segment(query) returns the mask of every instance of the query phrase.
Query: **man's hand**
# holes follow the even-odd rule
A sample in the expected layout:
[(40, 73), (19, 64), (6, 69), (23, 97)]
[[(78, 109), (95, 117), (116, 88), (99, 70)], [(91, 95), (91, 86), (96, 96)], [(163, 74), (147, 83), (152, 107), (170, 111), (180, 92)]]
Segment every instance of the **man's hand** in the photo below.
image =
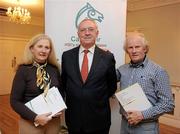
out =
[(143, 116), (141, 112), (139, 111), (128, 111), (127, 114), (127, 119), (129, 123), (129, 124), (134, 125), (138, 124), (139, 122), (143, 120)]

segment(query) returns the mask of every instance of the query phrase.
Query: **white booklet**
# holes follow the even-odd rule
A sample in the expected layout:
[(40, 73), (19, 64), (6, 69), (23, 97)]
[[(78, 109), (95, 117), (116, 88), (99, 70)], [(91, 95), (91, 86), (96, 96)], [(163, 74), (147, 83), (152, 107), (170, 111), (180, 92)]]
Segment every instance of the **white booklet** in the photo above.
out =
[(46, 97), (45, 97), (43, 93), (36, 97), (30, 101), (26, 103), (25, 104), (25, 105), (37, 114), (42, 114), (50, 112), (52, 112), (51, 116), (52, 116), (61, 111), (67, 108), (65, 103), (58, 89), (59, 88), (53, 87), (49, 89), (47, 94)]
[(137, 83), (136, 83), (132, 85), (123, 90), (120, 91), (115, 94), (115, 95), (120, 103), (122, 107), (123, 107), (126, 112), (130, 110), (135, 110), (142, 111), (147, 109), (151, 107), (152, 106), (148, 99), (147, 98), (143, 90), (139, 84)]

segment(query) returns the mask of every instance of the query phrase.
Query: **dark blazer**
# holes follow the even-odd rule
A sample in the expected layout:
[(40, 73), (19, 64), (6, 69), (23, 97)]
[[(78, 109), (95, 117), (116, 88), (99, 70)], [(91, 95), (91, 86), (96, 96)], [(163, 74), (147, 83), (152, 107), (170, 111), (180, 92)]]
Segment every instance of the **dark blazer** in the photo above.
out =
[(110, 109), (109, 98), (114, 94), (117, 87), (116, 75), (115, 66), (115, 60), (113, 54), (109, 52), (105, 51), (101, 49), (96, 46), (95, 48), (93, 60), (91, 68), (89, 72), (88, 77), (85, 83), (83, 83), (79, 67), (79, 46), (63, 53), (62, 58), (62, 74), (63, 88), (66, 95), (66, 99), (67, 109), (65, 112), (65, 117), (66, 123), (69, 129), (73, 131), (77, 131), (81, 129), (88, 132), (94, 131), (105, 128), (110, 127), (111, 121), (111, 114)]

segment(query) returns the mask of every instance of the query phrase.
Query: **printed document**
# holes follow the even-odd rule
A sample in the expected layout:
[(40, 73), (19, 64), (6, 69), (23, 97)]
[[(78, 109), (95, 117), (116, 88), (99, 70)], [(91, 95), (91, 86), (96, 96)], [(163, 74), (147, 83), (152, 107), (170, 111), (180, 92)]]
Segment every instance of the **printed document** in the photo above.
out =
[(136, 83), (132, 85), (123, 90), (120, 91), (115, 94), (115, 95), (120, 103), (122, 107), (123, 107), (126, 112), (130, 110), (135, 110), (142, 111), (147, 109), (151, 107), (152, 106), (148, 99), (147, 98), (143, 90), (139, 84), (137, 83)]
[(64, 102), (64, 101), (58, 89), (59, 88), (53, 87), (49, 89), (47, 94), (45, 97), (43, 93), (38, 96), (25, 104), (25, 105), (33, 111), (38, 114), (42, 114), (50, 112), (52, 112), (51, 116), (52, 116), (61, 111), (67, 108), (65, 103)]

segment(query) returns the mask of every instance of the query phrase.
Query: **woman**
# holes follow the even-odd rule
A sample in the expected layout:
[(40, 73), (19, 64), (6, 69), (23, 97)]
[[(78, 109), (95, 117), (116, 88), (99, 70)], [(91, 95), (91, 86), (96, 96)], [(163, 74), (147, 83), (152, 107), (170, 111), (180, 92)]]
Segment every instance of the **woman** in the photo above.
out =
[[(57, 113), (54, 117), (50, 117), (51, 113), (47, 113), (39, 115), (38, 115), (25, 106), (25, 103), (31, 100), (37, 96), (44, 92), (46, 94), (48, 91), (48, 89), (54, 86), (58, 88), (59, 89), (61, 88), (60, 81), (60, 74), (59, 65), (56, 58), (54, 49), (53, 44), (51, 40), (48, 36), (43, 34), (39, 34), (32, 38), (27, 44), (25, 48), (24, 55), (22, 63), (18, 66), (16, 74), (13, 81), (12, 89), (11, 93), (10, 100), (11, 105), (15, 112), (17, 112), (20, 116), (21, 117), (19, 123), (19, 133), (22, 134), (58, 134), (60, 129), (60, 113)], [(38, 124), (40, 125), (36, 127), (34, 124)]]

